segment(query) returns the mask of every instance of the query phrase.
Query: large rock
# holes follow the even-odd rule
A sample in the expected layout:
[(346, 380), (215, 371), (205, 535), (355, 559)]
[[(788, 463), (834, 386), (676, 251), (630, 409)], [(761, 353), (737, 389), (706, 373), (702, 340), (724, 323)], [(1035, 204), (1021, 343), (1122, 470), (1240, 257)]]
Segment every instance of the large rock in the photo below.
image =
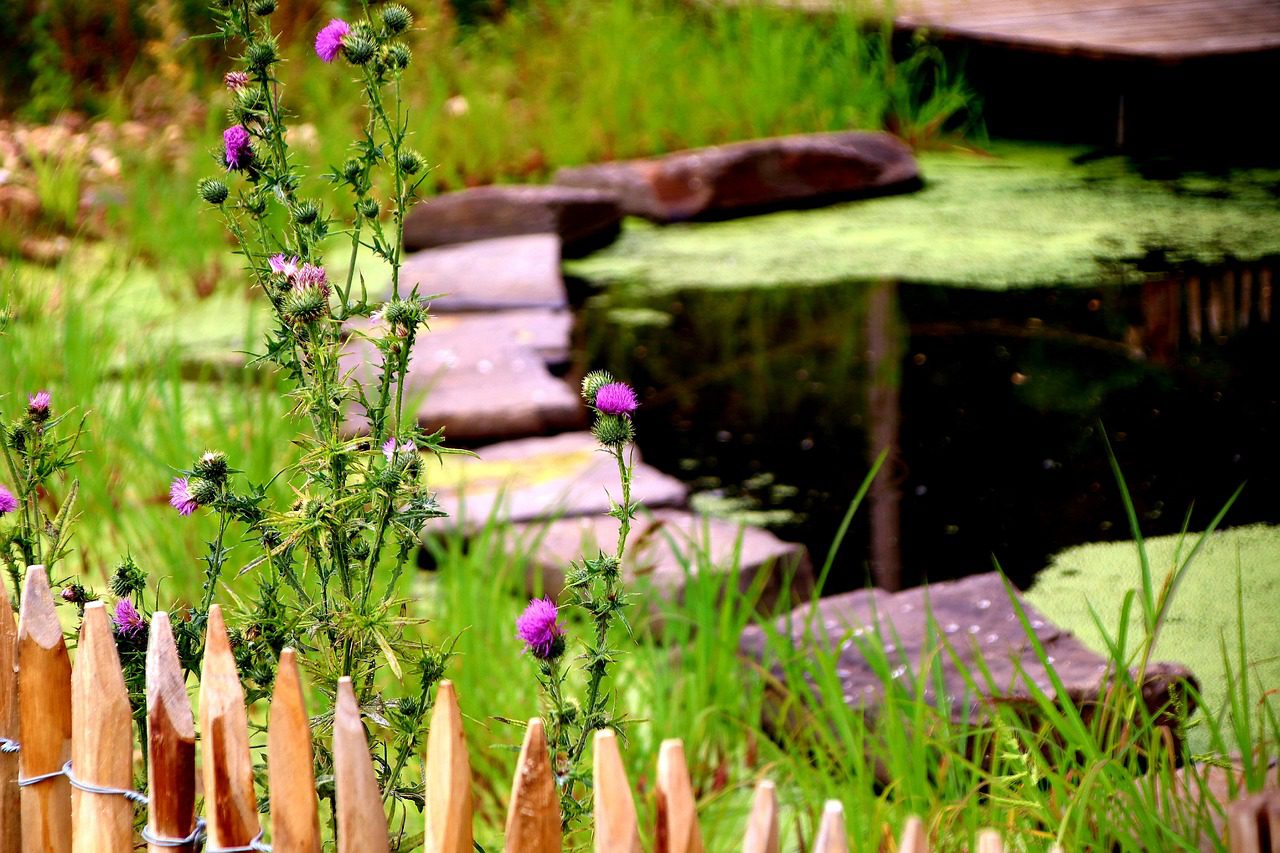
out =
[[(546, 363), (566, 360), (571, 317), (565, 312), (533, 309), (482, 314), (447, 315), (431, 319), (431, 331), (419, 337), (409, 362), (405, 400), (416, 407), (418, 422), (429, 431), (445, 426), (447, 438), (455, 442), (474, 442), (546, 434), (582, 428), (587, 412), (575, 388), (550, 373)], [(343, 370), (354, 369), (362, 382), (376, 381), (378, 351), (366, 341), (353, 337), (343, 355)], [(355, 412), (349, 420), (350, 431), (358, 432), (365, 428), (362, 412)]]
[(413, 208), (405, 223), (405, 247), (413, 251), (492, 238), (529, 234), (556, 234), (560, 239), (565, 257), (580, 257), (613, 241), (619, 233), (622, 215), (615, 195), (603, 191), (552, 185), (495, 185), (463, 190), (436, 197)]
[[(461, 526), (470, 530), (484, 524), (491, 516), (504, 521), (520, 522), (584, 515), (600, 515), (610, 510), (609, 496), (621, 497), (615, 460), (603, 451), (589, 432), (573, 432), (545, 438), (531, 438), (490, 445), (479, 450), (479, 457), (447, 456), (441, 465), (430, 464), (427, 476), (449, 518), (432, 524), (433, 530)], [(687, 495), (683, 483), (641, 462), (637, 451), (631, 497), (650, 509), (682, 505)]]
[[(796, 654), (803, 655), (815, 644), (839, 651), (838, 668), (841, 696), (827, 698), (874, 713), (883, 694), (884, 684), (863, 653), (863, 644), (874, 642), (877, 627), (884, 654), (895, 678), (911, 678), (926, 660), (939, 662), (943, 672), (944, 696), (938, 697), (931, 685), (925, 690), (925, 699), (948, 710), (954, 720), (976, 719), (991, 696), (1007, 701), (1031, 703), (1029, 681), (1052, 696), (1054, 688), (1018, 620), (999, 574), (990, 573), (891, 594), (877, 589), (861, 590), (818, 600), (816, 614), (811, 613), (812, 604), (805, 604), (778, 620), (775, 628), (791, 638)], [(1098, 699), (1108, 662), (1024, 603), (1028, 620), (1068, 694), (1063, 698), (1085, 709)], [(1193, 675), (1179, 664), (1150, 664), (1143, 686), (1144, 699), (1152, 713), (1167, 711), (1172, 695), (1191, 703), (1184, 684), (1195, 684)], [(762, 627), (752, 626), (742, 633), (741, 650), (749, 657), (774, 667)], [(949, 651), (938, 655), (937, 645), (929, 641), (927, 627), (930, 612)], [(957, 659), (974, 675), (984, 696), (972, 696), (956, 664)], [(979, 656), (990, 672), (991, 685), (985, 685), (976, 665)]]
[[(445, 294), (431, 303), (433, 313), (524, 308), (564, 309), (569, 305), (560, 268), (560, 240), (555, 234), (532, 234), (497, 238), (415, 252), (407, 255), (401, 273), (401, 292), (406, 293), (416, 284), (421, 295)], [(384, 287), (384, 296), (390, 296), (390, 281)]]
[[(632, 524), (623, 566), (628, 579), (648, 583), (657, 594), (680, 601), (689, 578), (686, 565), (693, 574), (704, 568), (719, 573), (737, 570), (737, 588), (746, 593), (764, 572), (759, 603), (762, 611), (810, 598), (814, 582), (812, 566), (805, 546), (783, 541), (766, 530), (701, 516), (680, 509), (660, 509), (641, 513)], [(615, 552), (619, 524), (613, 517), (596, 515), (517, 525), (515, 545), (530, 555), (529, 584), (531, 593), (538, 587), (554, 595), (563, 588), (565, 572), (570, 562), (602, 551)]]
[(919, 169), (910, 148), (896, 138), (884, 133), (843, 132), (778, 137), (677, 152), (658, 158), (614, 162), (561, 169), (554, 178), (557, 184), (615, 192), (624, 212), (662, 222), (726, 217), (906, 190), (919, 185)]

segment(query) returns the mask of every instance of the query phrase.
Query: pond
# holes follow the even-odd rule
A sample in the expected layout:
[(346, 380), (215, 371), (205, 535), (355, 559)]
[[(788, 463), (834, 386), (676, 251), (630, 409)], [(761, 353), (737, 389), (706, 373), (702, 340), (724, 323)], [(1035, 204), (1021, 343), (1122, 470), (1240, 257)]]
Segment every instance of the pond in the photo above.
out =
[(1145, 534), (1178, 532), (1190, 513), (1190, 528), (1202, 529), (1239, 485), (1248, 483), (1227, 522), (1280, 521), (1280, 341), (1276, 333), (1274, 273), (1280, 263), (1272, 261), (1176, 269), (1138, 284), (986, 290), (914, 283), (845, 282), (826, 286), (651, 290), (614, 286), (587, 298), (578, 326), (578, 346), (589, 366), (606, 366), (637, 384), (644, 404), (636, 418), (645, 459), (693, 485), (697, 507), (766, 523), (782, 537), (805, 542), (819, 566), (871, 461), (887, 447), (889, 460), (837, 556), (828, 591), (860, 587), (874, 574), (882, 584), (908, 586), (990, 570), (994, 558), (1024, 588), (1053, 553), (1076, 543), (1131, 538), (1123, 504), (1108, 461), (1105, 431), (1127, 479)]

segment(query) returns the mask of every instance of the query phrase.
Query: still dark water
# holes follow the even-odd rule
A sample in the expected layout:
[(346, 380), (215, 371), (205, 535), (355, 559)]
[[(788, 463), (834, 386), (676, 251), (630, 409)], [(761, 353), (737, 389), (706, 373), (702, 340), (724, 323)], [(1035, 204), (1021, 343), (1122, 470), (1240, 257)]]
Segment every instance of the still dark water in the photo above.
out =
[(872, 506), (864, 505), (840, 551), (829, 590), (865, 585), (871, 565), (898, 564), (903, 586), (988, 571), (994, 558), (1023, 587), (1056, 551), (1078, 543), (1130, 538), (1123, 505), (1109, 466), (1102, 430), (1110, 437), (1147, 535), (1177, 532), (1191, 509), (1191, 529), (1203, 528), (1237, 487), (1248, 482), (1226, 523), (1280, 522), (1280, 341), (1272, 263), (1207, 270), (1184, 270), (1142, 285), (987, 292), (927, 285), (854, 283), (809, 289), (680, 292), (656, 297), (613, 290), (588, 299), (578, 341), (593, 366), (606, 366), (636, 384), (644, 404), (636, 419), (645, 460), (688, 481), (696, 490), (730, 498), (768, 515), (780, 537), (806, 542), (819, 565), (868, 466), (881, 447), (891, 448)]

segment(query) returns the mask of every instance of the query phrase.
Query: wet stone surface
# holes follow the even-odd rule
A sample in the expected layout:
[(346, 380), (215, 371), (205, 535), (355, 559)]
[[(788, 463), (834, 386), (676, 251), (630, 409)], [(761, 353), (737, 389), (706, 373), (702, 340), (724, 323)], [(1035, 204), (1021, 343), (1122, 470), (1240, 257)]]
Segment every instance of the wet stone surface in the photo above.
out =
[[(435, 314), (458, 312), (527, 308), (567, 309), (568, 301), (560, 269), (560, 240), (555, 234), (531, 234), (497, 238), (420, 251), (407, 255), (401, 273), (401, 294), (405, 296), (416, 283), (420, 296), (445, 294), (431, 302)], [(382, 296), (390, 296), (390, 281), (384, 284)]]

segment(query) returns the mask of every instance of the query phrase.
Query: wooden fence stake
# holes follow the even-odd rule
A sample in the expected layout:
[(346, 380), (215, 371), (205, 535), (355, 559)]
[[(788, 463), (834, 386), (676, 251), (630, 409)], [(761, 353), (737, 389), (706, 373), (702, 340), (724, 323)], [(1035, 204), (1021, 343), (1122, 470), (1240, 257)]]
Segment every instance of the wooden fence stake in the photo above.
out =
[[(60, 771), (70, 758), (72, 725), (71, 714), (71, 668), (68, 654), (44, 566), (28, 566), (25, 580), (18, 634), (20, 742), (19, 762), (22, 777), (27, 779)], [(23, 850), (29, 853), (68, 853), (72, 850), (70, 786), (66, 777), (55, 777), (21, 789)]]
[(505, 831), (504, 852), (509, 853), (560, 853), (562, 846), (561, 815), (544, 728), (539, 718), (531, 718), (528, 723), (516, 770), (514, 775)]
[(616, 733), (612, 730), (602, 729), (595, 732), (593, 761), (595, 844), (595, 853), (641, 853), (636, 809), (618, 747)]
[(815, 853), (847, 853), (848, 845), (843, 807), (839, 800), (829, 800), (824, 804), (823, 814), (813, 849)]
[[(156, 611), (152, 617), (146, 661), (146, 688), (148, 731), (148, 827), (151, 834), (161, 838), (177, 839), (188, 837), (195, 827), (195, 736), (192, 711), (167, 611)], [(148, 853), (191, 853), (195, 846), (167, 847), (150, 844)]]
[(295, 650), (286, 647), (281, 653), (270, 710), (268, 729), (268, 771), (272, 825), (272, 848), (277, 853), (320, 853), (321, 844), (310, 725), (306, 710)]
[(902, 831), (899, 847), (899, 853), (930, 853), (927, 834), (922, 819), (912, 814), (907, 820)]
[[(95, 785), (127, 790), (133, 787), (132, 712), (111, 626), (104, 603), (95, 600), (85, 606), (72, 681), (72, 768), (77, 779)], [(132, 849), (134, 804), (122, 796), (72, 790), (74, 853), (127, 853)]]
[(978, 832), (975, 847), (976, 853), (1003, 853), (1003, 844), (1001, 836), (997, 831), (990, 829), (983, 829)]
[(1229, 853), (1270, 853), (1280, 849), (1280, 793), (1273, 789), (1265, 789), (1260, 792), (1240, 798), (1226, 805), (1226, 840)]
[(702, 853), (703, 847), (697, 819), (697, 808), (681, 739), (667, 739), (661, 745), (657, 765), (657, 853)]
[(460, 709), (453, 684), (445, 679), (438, 688), (428, 734), (425, 775), (426, 813), (425, 853), (473, 853), (471, 774)]
[(743, 844), (743, 853), (779, 853), (779, 825), (776, 787), (772, 781), (767, 779), (759, 781), (756, 786)]
[(250, 845), (261, 832), (254, 790), (244, 697), (220, 606), (213, 605), (209, 612), (200, 685), (200, 705), (199, 712), (203, 754), (202, 774), (209, 847), (237, 847)]
[(337, 853), (387, 853), (389, 846), (387, 823), (358, 705), (349, 677), (344, 677), (338, 680), (333, 743), (338, 830)]
[[(17, 664), (17, 626), (7, 590), (0, 590), (0, 738), (17, 743), (20, 737), (18, 715), (16, 662)], [(19, 789), (17, 785), (19, 759), (17, 752), (0, 752), (0, 853), (21, 853), (21, 810)]]

